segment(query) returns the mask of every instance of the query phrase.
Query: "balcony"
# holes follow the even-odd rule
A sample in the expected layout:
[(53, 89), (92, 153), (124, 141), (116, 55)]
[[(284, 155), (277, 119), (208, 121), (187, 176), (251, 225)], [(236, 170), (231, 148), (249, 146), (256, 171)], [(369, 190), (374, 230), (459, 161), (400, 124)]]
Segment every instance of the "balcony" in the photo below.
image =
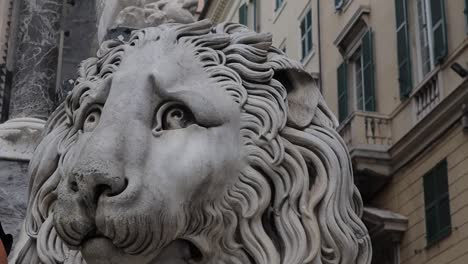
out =
[(354, 112), (338, 129), (339, 132), (344, 139), (350, 149), (350, 150), (356, 146), (361, 146), (366, 145), (371, 148), (375, 147), (384, 149), (392, 144), (391, 122), (390, 118), (380, 114), (364, 112)]
[(416, 117), (416, 121), (419, 121), (429, 114), (438, 104), (440, 101), (441, 95), (440, 90), (440, 86), (437, 72), (436, 70), (435, 74), (430, 75), (427, 80), (423, 81), (421, 86), (417, 88), (412, 97), (415, 108)]
[(392, 126), (391, 119), (387, 116), (375, 113), (365, 112), (355, 112), (343, 122), (337, 130), (343, 138), (349, 149), (353, 166), (355, 181), (363, 196), (364, 200), (369, 199), (385, 184), (390, 177), (390, 158), (388, 151), (392, 144)]

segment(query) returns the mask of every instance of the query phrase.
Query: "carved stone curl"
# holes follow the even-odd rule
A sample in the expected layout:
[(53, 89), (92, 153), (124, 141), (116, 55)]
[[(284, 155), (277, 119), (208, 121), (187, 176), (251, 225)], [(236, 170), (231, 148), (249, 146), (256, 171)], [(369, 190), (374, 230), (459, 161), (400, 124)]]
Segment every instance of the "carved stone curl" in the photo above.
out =
[(345, 144), (336, 131), (337, 121), (326, 105), (313, 79), (298, 62), (291, 60), (281, 51), (273, 46), (271, 34), (253, 32), (240, 24), (225, 23), (213, 27), (208, 20), (190, 24), (167, 24), (134, 32), (130, 42), (108, 41), (103, 44), (96, 57), (83, 62), (73, 91), (47, 122), (46, 135), (36, 151), (30, 166), (31, 180), (29, 205), (22, 240), (17, 244), (14, 263), (126, 263), (285, 264), (327, 263), (370, 263), (371, 249), (369, 234), (361, 220), (362, 201), (353, 181), (351, 163)]
[(114, 23), (113, 28), (123, 27), (130, 28), (139, 29), (147, 27), (152, 27), (167, 23), (191, 23), (195, 21), (194, 15), (198, 4), (198, 0), (151, 0), (141, 1), (141, 0), (124, 8), (117, 16)]

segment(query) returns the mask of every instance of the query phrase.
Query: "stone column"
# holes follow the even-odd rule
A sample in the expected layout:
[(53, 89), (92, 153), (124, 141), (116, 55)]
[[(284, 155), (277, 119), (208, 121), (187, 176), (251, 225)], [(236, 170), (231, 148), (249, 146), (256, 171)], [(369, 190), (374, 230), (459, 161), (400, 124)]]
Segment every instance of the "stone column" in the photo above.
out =
[(28, 163), (39, 140), (46, 120), (55, 107), (60, 28), (64, 0), (15, 0), (13, 18), (15, 26), (11, 29), (12, 38), (16, 39), (14, 47), (9, 47), (15, 51), (12, 56), (13, 68), (13, 80), (11, 90), (9, 120), (0, 125), (0, 218), (6, 230), (16, 236), (18, 232), (26, 210), (28, 177), (27, 171)]
[(57, 67), (58, 61), (61, 16), (64, 0), (21, 0), (21, 4), (19, 14), (19, 25), (16, 45), (15, 58), (15, 69), (11, 94), (10, 113), (10, 119), (15, 118), (30, 117), (46, 120), (55, 107)]

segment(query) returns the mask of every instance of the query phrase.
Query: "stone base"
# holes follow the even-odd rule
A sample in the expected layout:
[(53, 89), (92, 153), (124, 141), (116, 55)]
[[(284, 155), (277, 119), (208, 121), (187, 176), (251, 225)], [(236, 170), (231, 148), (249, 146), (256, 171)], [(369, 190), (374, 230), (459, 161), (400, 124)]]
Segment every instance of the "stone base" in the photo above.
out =
[(0, 158), (0, 222), (1, 222), (5, 232), (13, 235), (15, 243), (20, 232), (21, 224), (25, 216), (27, 205), (27, 196), (29, 180), (28, 173), (28, 162), (24, 161), (15, 161), (1, 160)]
[(16, 119), (10, 120), (0, 125), (0, 159), (11, 160), (29, 161), (41, 137), (41, 135), (45, 125), (45, 121), (33, 118), (18, 118)]
[(27, 204), (27, 194), (29, 181), (28, 172), (28, 165), (35, 149), (40, 140), (43, 129), (44, 129), (45, 121), (33, 118), (18, 118), (6, 122), (0, 125), (0, 220), (6, 232), (12, 234), (15, 241), (19, 233), (20, 227), (25, 215)]

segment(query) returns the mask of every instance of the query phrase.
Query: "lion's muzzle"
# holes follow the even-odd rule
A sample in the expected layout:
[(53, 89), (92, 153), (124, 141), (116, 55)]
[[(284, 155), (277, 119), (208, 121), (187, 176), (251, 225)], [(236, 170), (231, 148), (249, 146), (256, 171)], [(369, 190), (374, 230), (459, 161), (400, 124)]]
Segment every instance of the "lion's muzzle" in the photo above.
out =
[(117, 203), (121, 198), (119, 197), (126, 189), (128, 185), (128, 180), (120, 169), (116, 168), (115, 163), (111, 157), (107, 157), (105, 154), (97, 155), (96, 147), (101, 149), (105, 146), (97, 145), (88, 148), (83, 151), (75, 165), (67, 172), (59, 186), (58, 191), (58, 200), (54, 209), (54, 217), (56, 229), (63, 240), (68, 244), (74, 246), (78, 246), (86, 238), (91, 237), (96, 235), (97, 229), (97, 221), (96, 216), (99, 215), (99, 211), (106, 207), (111, 201)]

